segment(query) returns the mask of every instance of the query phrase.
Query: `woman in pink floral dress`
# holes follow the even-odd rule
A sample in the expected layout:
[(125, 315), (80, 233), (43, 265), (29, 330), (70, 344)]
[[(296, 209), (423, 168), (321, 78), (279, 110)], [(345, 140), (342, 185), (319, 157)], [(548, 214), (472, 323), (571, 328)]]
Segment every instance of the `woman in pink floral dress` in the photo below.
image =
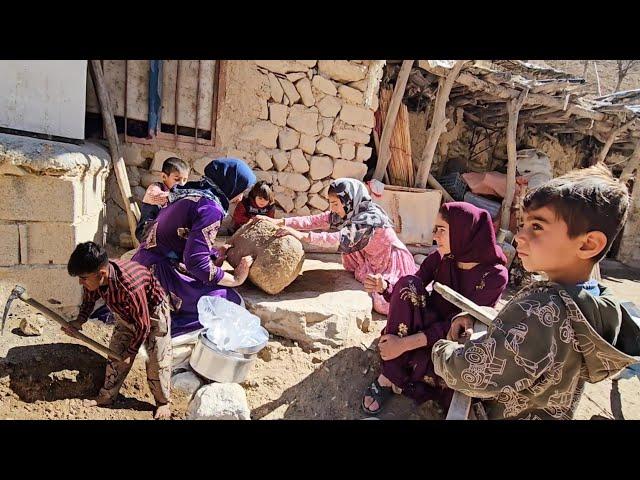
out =
[[(330, 210), (321, 214), (275, 220), (261, 215), (256, 218), (272, 222), (282, 228), (275, 235), (291, 235), (304, 242), (321, 247), (337, 247), (342, 256), (342, 262), (345, 269), (354, 272), (355, 278), (363, 284), (368, 275), (381, 274), (386, 281), (393, 285), (401, 277), (414, 274), (418, 269), (411, 254), (403, 243), (397, 237), (390, 219), (381, 207), (373, 202), (363, 182), (349, 178), (342, 178), (331, 182), (328, 192)], [(376, 312), (386, 315), (389, 309), (389, 304), (380, 293), (372, 293), (373, 305)], [(330, 232), (310, 232), (310, 230), (333, 230)]]

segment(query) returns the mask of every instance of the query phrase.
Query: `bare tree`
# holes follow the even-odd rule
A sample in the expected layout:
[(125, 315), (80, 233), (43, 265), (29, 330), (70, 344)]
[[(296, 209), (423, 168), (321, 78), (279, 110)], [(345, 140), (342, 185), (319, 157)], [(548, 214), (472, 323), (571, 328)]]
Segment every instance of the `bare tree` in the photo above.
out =
[(616, 92), (619, 91), (621, 85), (624, 79), (630, 71), (636, 70), (640, 65), (640, 60), (616, 60), (617, 64), (618, 71), (617, 73), (618, 77), (618, 81), (614, 91)]

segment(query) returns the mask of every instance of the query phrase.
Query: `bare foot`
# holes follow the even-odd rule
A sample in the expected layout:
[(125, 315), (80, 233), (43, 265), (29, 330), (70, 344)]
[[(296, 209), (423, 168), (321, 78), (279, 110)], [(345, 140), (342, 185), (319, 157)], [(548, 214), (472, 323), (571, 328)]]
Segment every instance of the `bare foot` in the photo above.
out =
[(83, 399), (83, 407), (103, 407), (111, 405), (114, 401), (108, 397), (99, 395), (94, 399)]
[(373, 398), (369, 396), (365, 396), (364, 399), (364, 404), (365, 408), (372, 412), (377, 412), (380, 408), (377, 402)]
[(169, 403), (164, 405), (158, 406), (156, 410), (154, 415), (154, 419), (161, 420), (169, 420), (171, 417), (171, 411)]

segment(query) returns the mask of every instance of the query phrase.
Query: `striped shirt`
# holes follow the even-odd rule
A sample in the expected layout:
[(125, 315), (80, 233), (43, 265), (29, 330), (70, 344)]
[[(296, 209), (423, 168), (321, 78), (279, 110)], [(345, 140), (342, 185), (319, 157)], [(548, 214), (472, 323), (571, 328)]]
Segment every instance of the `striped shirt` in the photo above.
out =
[(101, 297), (112, 312), (116, 314), (124, 321), (132, 325), (135, 330), (135, 335), (127, 350), (129, 354), (135, 355), (150, 332), (150, 310), (161, 304), (167, 297), (165, 291), (147, 268), (136, 262), (120, 260), (109, 260), (109, 276), (107, 285), (101, 286), (96, 291), (89, 291), (83, 287), (83, 298), (78, 317), (79, 321), (85, 322), (93, 310), (96, 301)]

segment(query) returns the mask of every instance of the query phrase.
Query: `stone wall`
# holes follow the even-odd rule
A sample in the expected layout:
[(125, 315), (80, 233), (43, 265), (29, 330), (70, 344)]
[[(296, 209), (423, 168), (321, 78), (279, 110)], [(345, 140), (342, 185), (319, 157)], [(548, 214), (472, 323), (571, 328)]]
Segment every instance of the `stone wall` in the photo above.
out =
[(71, 312), (80, 304), (81, 290), (77, 280), (68, 275), (66, 267), (69, 256), (78, 243), (91, 240), (101, 244), (103, 240), (105, 181), (109, 170), (110, 160), (108, 152), (100, 146), (88, 143), (82, 146), (34, 139), (27, 137), (0, 134), (0, 189), (3, 193), (0, 203), (0, 304), (3, 305), (10, 290), (19, 283), (26, 287), (29, 294), (52, 308)]
[[(216, 149), (209, 154), (130, 143), (125, 145), (124, 154), (133, 196), (140, 203), (147, 185), (159, 180), (162, 163), (168, 156), (176, 156), (187, 161), (192, 167), (192, 178), (199, 178), (209, 160), (223, 155), (239, 157), (250, 165), (259, 179), (270, 181), (276, 193), (277, 216), (305, 215), (322, 212), (328, 207), (327, 192), (330, 181), (335, 178), (348, 177), (363, 179), (367, 171), (366, 161), (373, 154), (369, 144), (374, 123), (374, 110), (377, 106), (377, 84), (374, 93), (372, 108), (364, 107), (364, 93), (368, 80), (369, 61), (292, 60), (266, 61), (225, 61), (221, 82), (225, 87), (221, 93), (216, 130)], [(113, 174), (109, 179), (107, 209), (110, 242), (128, 244), (129, 240), (126, 216)]]

